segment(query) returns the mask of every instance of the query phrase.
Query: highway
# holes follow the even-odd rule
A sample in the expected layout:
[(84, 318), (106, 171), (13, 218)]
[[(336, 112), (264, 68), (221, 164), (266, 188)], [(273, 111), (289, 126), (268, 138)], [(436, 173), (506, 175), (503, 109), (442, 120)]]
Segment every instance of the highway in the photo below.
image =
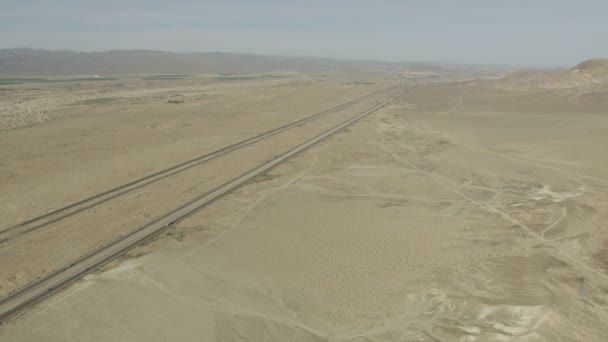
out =
[(146, 176), (89, 197), (74, 203), (33, 218), (26, 221), (0, 230), (0, 244), (8, 242), (22, 235), (32, 232), (99, 205), (115, 198), (166, 178), (180, 173), (232, 152), (266, 139), (285, 131), (302, 125), (353, 105), (380, 93), (389, 91), (394, 88), (390, 87), (363, 96), (347, 102), (308, 116), (235, 143), (217, 150), (197, 157)]
[(281, 163), (325, 139), (387, 105), (397, 98), (405, 94), (404, 90), (371, 108), (314, 137), (244, 173), (228, 182), (200, 195), (184, 205), (141, 227), (105, 246), (89, 254), (84, 256), (28, 286), (8, 296), (0, 301), (0, 323), (5, 322), (13, 315), (25, 309), (74, 282), (112, 260), (120, 256), (137, 245), (158, 234), (176, 223), (210, 204), (256, 177), (267, 172)]

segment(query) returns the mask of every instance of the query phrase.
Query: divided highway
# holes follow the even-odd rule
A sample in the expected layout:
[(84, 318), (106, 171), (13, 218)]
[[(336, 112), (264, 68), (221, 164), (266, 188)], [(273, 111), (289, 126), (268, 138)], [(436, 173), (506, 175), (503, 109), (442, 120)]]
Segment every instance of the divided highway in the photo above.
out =
[[(0, 323), (7, 321), (10, 317), (36, 303), (42, 299), (74, 282), (112, 260), (122, 255), (134, 247), (168, 228), (218, 199), (243, 185), (255, 177), (265, 173), (290, 158), (378, 110), (405, 94), (405, 90), (401, 90), (395, 95), (367, 110), (314, 137), (242, 174), (231, 180), (199, 196), (159, 218), (141, 227), (103, 247), (82, 257), (26, 287), (0, 300)], [(306, 122), (307, 117), (297, 124)], [(282, 127), (294, 125), (294, 123)]]
[(108, 201), (115, 198), (166, 178), (180, 173), (194, 167), (268, 138), (285, 131), (304, 124), (353, 105), (380, 93), (388, 91), (393, 88), (387, 88), (363, 96), (279, 127), (267, 131), (212, 152), (200, 156), (138, 179), (84, 199), (69, 205), (9, 227), (0, 230), (0, 245), (24, 234), (40, 229)]

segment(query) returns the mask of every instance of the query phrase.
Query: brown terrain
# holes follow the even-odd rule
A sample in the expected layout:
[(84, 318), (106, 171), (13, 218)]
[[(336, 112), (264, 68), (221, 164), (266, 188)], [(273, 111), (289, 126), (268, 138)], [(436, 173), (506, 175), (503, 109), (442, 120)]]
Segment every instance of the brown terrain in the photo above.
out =
[(1, 85), (0, 115), (0, 230), (246, 138), (368, 94), (367, 98), (314, 120), (21, 235), (0, 242), (0, 295), (5, 297), (32, 282), (252, 168), (378, 104), (404, 88), (405, 95), (171, 227), (161, 235), (0, 325), (1, 341), (233, 341), (238, 340), (353, 341), (608, 341), (608, 159), (603, 157), (608, 146), (608, 62), (594, 59), (568, 70), (516, 72), (500, 79), (453, 81), (457, 78), (479, 78), (479, 74), (436, 77), (437, 70), (409, 72), (396, 68), (331, 72), (280, 71), (252, 72), (235, 77), (208, 73), (166, 76), (122, 76), (94, 81), (34, 82)]

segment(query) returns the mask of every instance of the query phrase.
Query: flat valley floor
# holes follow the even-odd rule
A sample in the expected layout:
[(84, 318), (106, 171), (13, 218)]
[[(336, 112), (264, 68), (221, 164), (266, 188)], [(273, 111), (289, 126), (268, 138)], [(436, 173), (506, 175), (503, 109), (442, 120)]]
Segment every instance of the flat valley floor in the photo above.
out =
[[(605, 106), (570, 101), (559, 92), (503, 93), (482, 82), (416, 85), (398, 100), (294, 158), (183, 221), (153, 241), (45, 301), (0, 328), (1, 341), (597, 341), (608, 341), (608, 134), (608, 112)], [(132, 103), (87, 104), (88, 112), (0, 132), (3, 190), (1, 222), (6, 226), (93, 193), (239, 139), (397, 83), (379, 74), (328, 75), (291, 75), (283, 79), (239, 81), (220, 89), (214, 82), (182, 104)], [(45, 230), (0, 246), (3, 292), (7, 293), (75, 256), (64, 251), (93, 248), (122, 230), (149, 219), (199, 191), (192, 179), (209, 179), (232, 168), (246, 168), (375, 104), (383, 95), (348, 109), (322, 124), (312, 124), (246, 153), (139, 195), (151, 198), (132, 209), (101, 209), (52, 233)], [(346, 84), (359, 79), (373, 80), (374, 86)], [(90, 233), (77, 233), (90, 226)]]

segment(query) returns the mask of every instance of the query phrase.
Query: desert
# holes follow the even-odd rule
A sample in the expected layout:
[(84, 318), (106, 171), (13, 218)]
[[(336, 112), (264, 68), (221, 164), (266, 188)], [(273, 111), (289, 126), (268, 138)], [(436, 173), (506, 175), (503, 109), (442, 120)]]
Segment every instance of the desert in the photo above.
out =
[[(608, 161), (604, 156), (608, 141), (608, 61), (597, 59), (562, 70), (489, 71), (448, 67), (345, 63), (297, 60), (291, 70), (242, 66), (236, 74), (206, 72), (106, 73), (98, 77), (83, 74), (6, 76), (0, 90), (0, 265), (0, 308), (54, 274), (59, 276), (95, 253), (157, 222), (158, 231), (84, 270), (9, 316), (0, 325), (1, 341), (238, 341), (603, 341), (608, 339), (608, 231)], [(165, 215), (196, 203), (197, 207), (174, 220)], [(229, 190), (198, 206), (197, 202), (228, 185)]]

